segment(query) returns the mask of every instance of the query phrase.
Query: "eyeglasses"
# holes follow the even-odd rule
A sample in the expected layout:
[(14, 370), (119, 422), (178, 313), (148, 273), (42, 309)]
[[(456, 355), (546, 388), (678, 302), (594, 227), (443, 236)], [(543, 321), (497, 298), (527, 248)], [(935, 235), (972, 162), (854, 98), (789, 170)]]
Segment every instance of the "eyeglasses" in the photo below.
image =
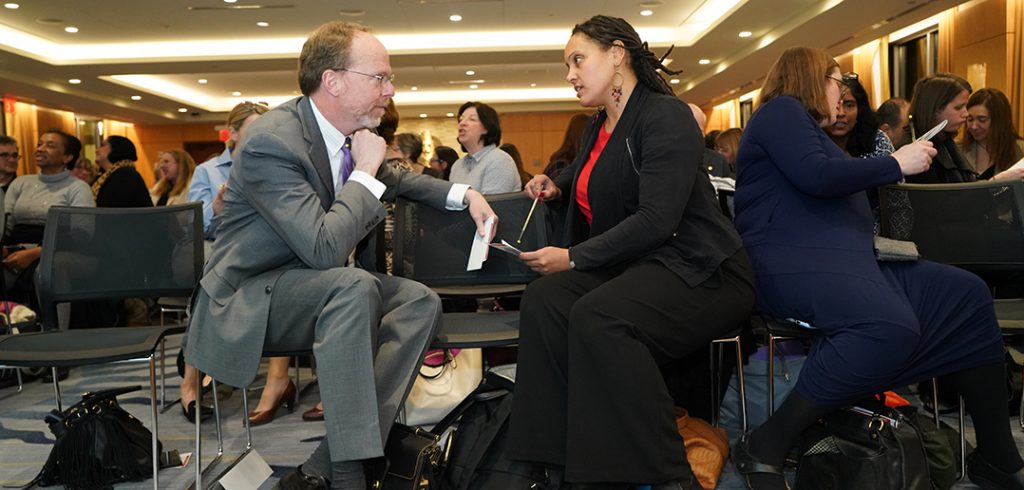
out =
[(20, 158), (20, 154), (17, 152), (0, 152), (0, 159), (12, 159), (16, 160)]
[(841, 88), (840, 99), (842, 99), (849, 91), (852, 83), (857, 82), (859, 78), (858, 74), (852, 72), (842, 73), (841, 78), (826, 74), (826, 78), (834, 80), (839, 83)]
[(394, 73), (384, 74), (370, 74), (349, 69), (345, 68), (330, 68), (335, 71), (339, 71), (348, 72), (372, 78), (376, 80), (378, 87), (383, 86), (385, 81), (389, 83), (393, 84), (395, 77)]

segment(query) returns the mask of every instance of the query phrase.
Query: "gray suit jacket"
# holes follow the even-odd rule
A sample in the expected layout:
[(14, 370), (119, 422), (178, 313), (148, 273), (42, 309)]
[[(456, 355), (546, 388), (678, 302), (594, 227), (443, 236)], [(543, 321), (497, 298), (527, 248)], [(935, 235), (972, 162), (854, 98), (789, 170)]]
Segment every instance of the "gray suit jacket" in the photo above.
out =
[[(344, 186), (336, 197), (327, 151), (308, 98), (300, 97), (284, 103), (256, 120), (249, 129), (233, 168), (224, 199), (224, 211), (212, 253), (201, 280), (190, 325), (185, 356), (192, 365), (223, 382), (238, 387), (246, 386), (254, 380), (263, 349), (271, 300), (276, 280), (286, 269), (305, 268), (321, 270), (343, 266), (352, 250), (385, 216), (384, 207), (365, 186), (353, 182)], [(382, 199), (393, 199), (399, 196), (444, 209), (451, 183), (382, 165), (376, 177), (388, 187)]]

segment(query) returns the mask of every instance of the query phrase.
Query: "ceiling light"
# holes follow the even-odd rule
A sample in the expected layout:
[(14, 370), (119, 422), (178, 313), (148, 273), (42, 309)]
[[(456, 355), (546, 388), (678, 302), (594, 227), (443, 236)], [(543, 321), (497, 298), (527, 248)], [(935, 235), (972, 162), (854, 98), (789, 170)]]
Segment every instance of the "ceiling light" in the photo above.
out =
[(653, 15), (653, 11), (649, 9), (644, 9), (646, 10), (641, 10), (640, 13), (641, 16), (649, 16)]
[(447, 112), (449, 113), (446, 113), (446, 117), (454, 117), (455, 114), (451, 112)]
[(4, 6), (5, 8), (13, 10), (17, 9), (21, 6), (19, 4), (15, 3), (5, 3)]
[(531, 82), (530, 87), (536, 87), (537, 85), (536, 83), (532, 83)]
[(78, 28), (74, 26), (68, 26), (64, 28), (64, 31), (68, 33), (75, 33), (79, 32), (79, 28)]
[(129, 98), (134, 101), (138, 101), (142, 99), (143, 98), (139, 95), (133, 95)]
[(748, 38), (752, 36), (752, 32), (748, 31), (743, 31), (739, 32), (738, 36), (742, 38)]
[(178, 111), (180, 113), (187, 113), (188, 111), (188, 109), (183, 107), (181, 108), (179, 108)]
[(203, 78), (197, 80), (197, 83), (202, 84), (207, 84), (208, 82), (208, 80)]
[(680, 80), (676, 78), (674, 78), (670, 80), (670, 83), (674, 85), (680, 83)]
[(701, 59), (697, 62), (701, 65), (707, 65), (711, 63), (711, 60), (709, 59)]
[(425, 113), (422, 113), (418, 115), (420, 116), (418, 117), (422, 118), (426, 118), (429, 116)]
[(255, 24), (259, 27), (269, 27), (270, 24), (268, 22), (264, 21), (259, 21)]
[(412, 91), (416, 91), (418, 90), (418, 86), (412, 86), (411, 89)]
[(243, 94), (239, 91), (234, 91), (233, 93), (232, 91), (232, 96), (237, 97), (239, 97)]
[(479, 86), (476, 84), (470, 84), (469, 87), (471, 89), (477, 89)]
[(464, 73), (468, 76), (471, 76), (476, 74), (477, 73), (473, 70), (468, 70)]
[(454, 22), (458, 22), (462, 20), (463, 19), (461, 15), (455, 14), (454, 14), (449, 17), (450, 22), (451, 21)]
[(224, 0), (225, 4), (226, 3), (232, 4), (237, 2), (237, 0)]
[(81, 80), (76, 78), (71, 78), (73, 79), (69, 79), (68, 82), (70, 84), (76, 85), (81, 83)]

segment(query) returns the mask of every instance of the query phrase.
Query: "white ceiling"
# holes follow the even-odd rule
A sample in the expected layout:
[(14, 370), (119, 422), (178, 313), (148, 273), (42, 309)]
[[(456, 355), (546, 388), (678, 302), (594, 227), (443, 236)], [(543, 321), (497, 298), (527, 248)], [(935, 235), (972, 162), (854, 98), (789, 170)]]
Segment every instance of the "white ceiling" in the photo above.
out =
[[(197, 121), (223, 121), (223, 110), (238, 100), (266, 100), (273, 103), (298, 94), (294, 61), (305, 37), (321, 23), (334, 19), (355, 20), (371, 26), (391, 51), (397, 91), (396, 102), (406, 118), (422, 113), (440, 117), (470, 98), (492, 103), (501, 111), (568, 110), (579, 108), (566, 82), (562, 50), (573, 25), (597, 13), (621, 16), (633, 24), (659, 55), (675, 43), (670, 68), (683, 71), (675, 88), (684, 99), (703, 105), (752, 89), (774, 58), (786, 47), (797, 45), (823, 47), (836, 55), (956, 5), (963, 0), (459, 0), (240, 0), (232, 4), (219, 0), (15, 0), (19, 9), (0, 8), (0, 94), (88, 115), (152, 124)], [(705, 11), (728, 9), (735, 4), (724, 18), (691, 28)], [(469, 82), (483, 80), (475, 91), (468, 88)], [(78, 26), (78, 33), (65, 33), (66, 26)], [(737, 37), (744, 30), (754, 33), (749, 39)], [(462, 15), (462, 22), (449, 21), (451, 14)], [(702, 57), (713, 61), (706, 66), (696, 63)], [(639, 15), (644, 8), (654, 11), (652, 16)], [(70, 78), (81, 79), (81, 85), (68, 84)]]

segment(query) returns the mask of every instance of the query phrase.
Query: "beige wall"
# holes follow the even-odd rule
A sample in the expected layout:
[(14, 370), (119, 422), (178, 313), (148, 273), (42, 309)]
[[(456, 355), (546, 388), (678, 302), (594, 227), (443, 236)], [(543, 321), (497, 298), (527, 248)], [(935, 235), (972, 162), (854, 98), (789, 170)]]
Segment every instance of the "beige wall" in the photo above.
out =
[[(984, 85), (1010, 94), (1013, 73), (1006, 68), (1011, 66), (1013, 43), (1017, 40), (1008, 14), (1011, 7), (1006, 0), (987, 0), (982, 2), (971, 2), (955, 8), (950, 66), (953, 72), (966, 77), (969, 73), (969, 66), (974, 66), (972, 78), (978, 81), (977, 75), (980, 68), (984, 78)], [(1016, 2), (1016, 7), (1020, 8), (1021, 0), (1009, 0), (1010, 4)], [(983, 86), (975, 86), (975, 90)]]
[(171, 125), (129, 125), (120, 132), (114, 132), (113, 128), (109, 129), (107, 134), (121, 134), (133, 140), (137, 145), (139, 160), (136, 166), (150, 187), (154, 184), (154, 165), (158, 161), (160, 152), (170, 149), (183, 149), (186, 142), (201, 142), (216, 141), (218, 137), (218, 132), (214, 124), (173, 124)]

